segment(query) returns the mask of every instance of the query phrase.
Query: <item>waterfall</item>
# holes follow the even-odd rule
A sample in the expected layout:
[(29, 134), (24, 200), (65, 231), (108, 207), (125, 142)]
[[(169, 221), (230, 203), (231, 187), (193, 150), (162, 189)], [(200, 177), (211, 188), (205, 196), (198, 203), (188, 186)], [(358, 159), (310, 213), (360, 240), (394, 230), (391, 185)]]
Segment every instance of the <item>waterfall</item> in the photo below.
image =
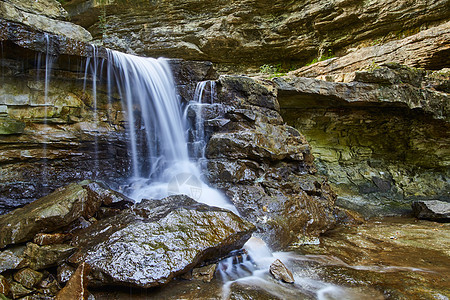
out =
[(178, 98), (170, 67), (166, 59), (159, 59), (139, 57), (114, 51), (108, 51), (108, 86), (112, 85), (118, 90), (127, 114), (128, 126), (129, 147), (132, 169), (132, 176), (129, 183), (129, 187), (124, 190), (130, 197), (137, 201), (144, 199), (159, 199), (172, 194), (186, 194), (198, 201), (206, 204), (226, 208), (237, 212), (233, 205), (229, 203), (219, 191), (211, 188), (201, 180), (202, 175), (196, 161), (189, 158), (186, 135), (187, 131), (187, 123), (182, 112), (181, 104)]

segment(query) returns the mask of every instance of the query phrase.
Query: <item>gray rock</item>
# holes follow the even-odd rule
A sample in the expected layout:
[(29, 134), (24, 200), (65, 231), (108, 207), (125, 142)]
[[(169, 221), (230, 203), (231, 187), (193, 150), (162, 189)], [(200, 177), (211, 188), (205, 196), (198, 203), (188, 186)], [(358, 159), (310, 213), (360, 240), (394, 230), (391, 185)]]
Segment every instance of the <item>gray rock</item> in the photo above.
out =
[(414, 216), (420, 219), (424, 219), (436, 221), (440, 221), (449, 222), (450, 220), (450, 203), (442, 201), (436, 200), (430, 200), (426, 201), (416, 201), (412, 203), (412, 207)]
[(277, 258), (270, 266), (269, 270), (273, 277), (278, 280), (282, 280), (283, 282), (290, 283), (294, 283), (295, 281), (292, 272), (278, 259)]
[(144, 200), (134, 208), (125, 211), (121, 214), (98, 222), (74, 237), (72, 243), (81, 249), (69, 259), (71, 263), (87, 262), (92, 268), (92, 274), (97, 284), (120, 284), (146, 288), (161, 285), (166, 283), (176, 276), (188, 271), (201, 261), (221, 256), (235, 249), (239, 249), (247, 241), (254, 229), (253, 225), (241, 219), (232, 212), (198, 203), (189, 197), (182, 195), (166, 197), (162, 200)]
[(25, 266), (26, 262), (23, 256), (14, 254), (14, 253), (9, 250), (5, 250), (5, 251), (0, 252), (0, 273), (2, 273), (7, 270), (12, 270), (20, 268)]

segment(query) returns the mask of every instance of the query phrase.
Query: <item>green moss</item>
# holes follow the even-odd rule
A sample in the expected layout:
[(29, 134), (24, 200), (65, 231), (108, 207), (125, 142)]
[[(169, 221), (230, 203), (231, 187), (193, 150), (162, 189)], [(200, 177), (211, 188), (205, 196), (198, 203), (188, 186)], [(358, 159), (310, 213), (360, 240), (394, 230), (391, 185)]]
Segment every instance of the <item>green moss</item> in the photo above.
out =
[(318, 62), (327, 60), (335, 57), (331, 49), (328, 49), (328, 53), (326, 54), (321, 55), (319, 58), (314, 58), (311, 62), (306, 64), (305, 66), (309, 66), (313, 64)]

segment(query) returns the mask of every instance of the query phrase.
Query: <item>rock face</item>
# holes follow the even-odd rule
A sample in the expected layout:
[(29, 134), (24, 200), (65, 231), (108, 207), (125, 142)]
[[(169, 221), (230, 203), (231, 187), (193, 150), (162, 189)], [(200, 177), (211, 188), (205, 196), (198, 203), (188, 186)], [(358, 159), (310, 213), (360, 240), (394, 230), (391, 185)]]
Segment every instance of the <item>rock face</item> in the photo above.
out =
[(420, 219), (424, 219), (437, 221), (441, 221), (450, 222), (450, 203), (436, 200), (430, 200), (428, 201), (419, 201), (413, 202), (412, 207), (414, 216)]
[(208, 60), (225, 65), (232, 64), (232, 69), (254, 67), (270, 62), (306, 63), (330, 50), (334, 53), (362, 44), (370, 44), (377, 40), (391, 39), (408, 33), (417, 31), (421, 28), (448, 20), (450, 13), (448, 0), (418, 1), (332, 1), (279, 1), (253, 0), (225, 2), (221, 1), (182, 1), (178, 0), (166, 1), (143, 1), (133, 1), (133, 5), (118, 1), (113, 5), (107, 6), (105, 12), (98, 10), (101, 18), (89, 18), (92, 13), (89, 9), (80, 10), (80, 8), (70, 4), (66, 6), (75, 21), (89, 29), (107, 47), (149, 56), (164, 56), (198, 60)]
[(411, 68), (395, 64), (386, 64), (353, 73), (351, 82), (332, 82), (337, 77), (330, 75), (329, 81), (317, 79), (296, 77), (274, 79), (278, 86), (278, 97), (283, 117), (288, 123), (302, 132), (310, 143), (320, 174), (326, 175), (338, 196), (338, 204), (361, 212), (366, 216), (408, 213), (412, 202), (419, 199), (448, 199), (449, 157), (448, 145), (450, 141), (449, 130), (449, 99), (448, 88), (449, 76), (446, 70), (434, 72)]
[(88, 41), (92, 40), (91, 34), (83, 28), (70, 22), (64, 21), (68, 17), (68, 13), (64, 9), (58, 1), (54, 0), (35, 1), (31, 0), (2, 0), (0, 3), (0, 19), (21, 23), (38, 30), (49, 32), (67, 37), (73, 39), (83, 41)]
[(361, 48), (341, 57), (333, 58), (312, 64), (291, 72), (292, 75), (303, 77), (312, 77), (338, 75), (344, 73), (349, 73), (363, 69), (370, 65), (376, 65), (386, 63), (393, 62), (413, 67), (419, 67), (429, 69), (439, 69), (450, 64), (449, 56), (450, 48), (450, 21), (441, 25), (420, 32), (406, 38), (389, 42), (388, 43)]
[[(85, 58), (96, 55), (96, 59), (90, 57), (89, 62), (101, 61), (107, 57), (106, 50), (100, 47), (94, 49), (91, 45), (52, 34), (46, 34), (24, 25), (9, 22), (0, 22), (0, 40), (3, 46), (2, 56), (0, 60), (1, 83), (0, 88), (0, 167), (0, 214), (5, 213), (41, 197), (61, 186), (86, 178), (104, 180), (116, 188), (130, 175), (130, 162), (127, 151), (128, 138), (124, 130), (127, 125), (126, 114), (119, 97), (115, 94), (111, 97), (107, 96), (106, 76), (92, 76), (92, 67)], [(180, 60), (171, 60), (182, 101), (188, 101), (192, 98), (197, 81), (216, 78), (210, 62), (188, 62)], [(80, 67), (88, 69), (85, 77), (85, 70), (80, 72)], [(96, 93), (92, 92), (94, 84), (97, 88)], [(46, 63), (50, 70), (46, 76)], [(28, 58), (40, 57), (36, 61)]]
[(204, 260), (219, 257), (233, 250), (241, 248), (250, 237), (254, 229), (253, 225), (241, 219), (232, 212), (198, 203), (185, 195), (167, 197), (162, 200), (145, 200), (131, 209), (111, 218), (105, 219), (93, 225), (73, 238), (73, 244), (81, 249), (71, 258), (72, 262), (86, 261), (92, 268), (94, 279), (103, 284), (123, 284), (146, 288), (164, 284), (176, 276), (191, 269), (198, 263)]
[(284, 124), (279, 112), (279, 105), (277, 99), (277, 91), (273, 83), (242, 76), (221, 76), (216, 83), (217, 95), (209, 106), (204, 105), (201, 111), (194, 108), (189, 115), (195, 120), (195, 114), (202, 114), (207, 135), (206, 155), (208, 159), (205, 168), (208, 180), (227, 195), (243, 217), (256, 225), (262, 238), (274, 249), (280, 249), (306, 235), (316, 235), (332, 227), (335, 223), (334, 210), (335, 195), (328, 186), (326, 178), (316, 175), (309, 146), (305, 139), (297, 130)]

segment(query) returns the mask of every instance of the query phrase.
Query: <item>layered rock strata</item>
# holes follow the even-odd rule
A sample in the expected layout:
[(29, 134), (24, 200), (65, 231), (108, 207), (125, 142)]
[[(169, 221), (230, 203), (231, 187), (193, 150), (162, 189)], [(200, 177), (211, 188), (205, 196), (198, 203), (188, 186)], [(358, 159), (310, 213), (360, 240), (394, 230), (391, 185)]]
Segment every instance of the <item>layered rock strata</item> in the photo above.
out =
[(450, 154), (447, 146), (450, 141), (448, 117), (450, 99), (448, 92), (449, 75), (447, 70), (432, 72), (389, 63), (353, 73), (352, 81), (347, 83), (297, 77), (274, 79), (278, 86), (278, 96), (284, 119), (303, 133), (311, 144), (313, 153), (320, 173), (326, 175), (337, 194), (339, 204), (362, 212), (367, 216), (406, 213), (410, 212), (410, 205), (415, 200), (439, 199), (449, 201), (449, 160)]
[(103, 9), (97, 9), (97, 15), (92, 16), (92, 12), (87, 1), (77, 1), (78, 5), (69, 2), (66, 6), (75, 21), (86, 28), (107, 47), (146, 56), (164, 56), (198, 60), (210, 60), (223, 66), (221, 71), (257, 69), (263, 64), (284, 62), (286, 66), (308, 63), (314, 59), (328, 54), (342, 55), (346, 50), (360, 46), (397, 39), (447, 21), (450, 15), (449, 0), (417, 1), (394, 1), (390, 0), (376, 1), (324, 1), (320, 0), (308, 1), (266, 1), (256, 0), (234, 1), (141, 1), (130, 3), (119, 1), (112, 1)]

